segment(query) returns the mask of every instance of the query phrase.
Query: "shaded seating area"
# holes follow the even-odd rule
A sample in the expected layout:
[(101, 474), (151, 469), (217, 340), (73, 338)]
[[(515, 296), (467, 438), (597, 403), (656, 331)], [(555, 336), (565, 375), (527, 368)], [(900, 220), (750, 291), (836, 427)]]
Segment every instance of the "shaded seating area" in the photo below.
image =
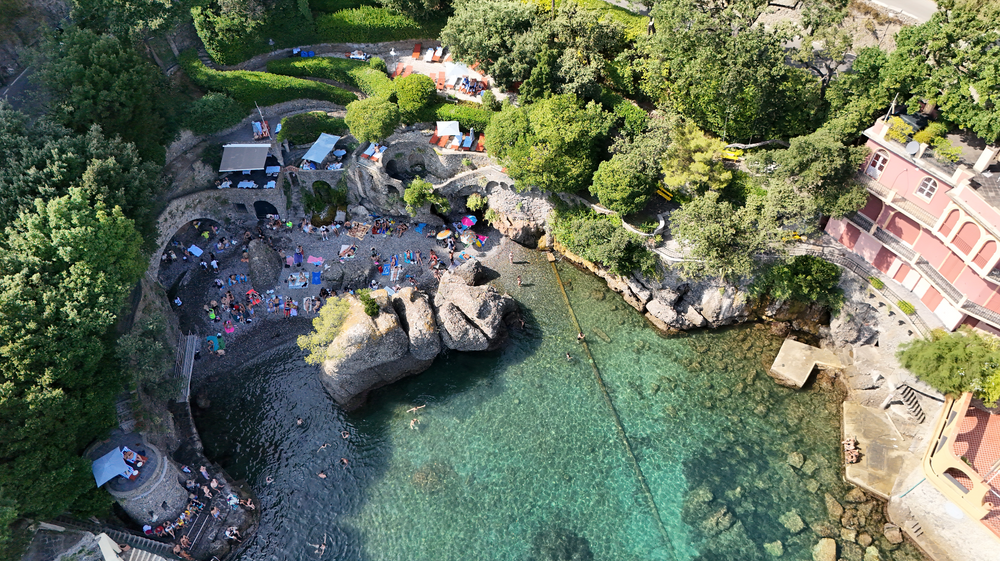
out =
[[(334, 170), (343, 168), (340, 159), (347, 152), (344, 150), (337, 150), (336, 145), (343, 137), (322, 133), (320, 135), (307, 152), (303, 155), (300, 168), (306, 170), (312, 170), (321, 169)], [(331, 153), (333, 154), (333, 158), (327, 163)]]
[(466, 134), (462, 133), (460, 126), (458, 121), (447, 121), (445, 122), (437, 122), (437, 127), (435, 133), (429, 138), (429, 143), (438, 147), (456, 150), (483, 152), (485, 149), (485, 135), (481, 134), (477, 137), (474, 129), (472, 129)]
[[(269, 154), (270, 144), (232, 144), (224, 146), (223, 158), (219, 171), (222, 176), (216, 183), (218, 189), (230, 188), (274, 188), (277, 181), (270, 179), (280, 174), (280, 167), (277, 158)], [(237, 180), (230, 178), (229, 173), (238, 172)]]

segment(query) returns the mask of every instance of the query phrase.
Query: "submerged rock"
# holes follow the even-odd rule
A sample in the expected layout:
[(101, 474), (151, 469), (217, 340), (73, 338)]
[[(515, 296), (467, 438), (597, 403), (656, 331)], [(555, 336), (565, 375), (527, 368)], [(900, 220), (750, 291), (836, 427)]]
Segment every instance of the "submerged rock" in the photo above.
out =
[(903, 535), (900, 527), (894, 524), (886, 523), (884, 526), (883, 533), (887, 540), (892, 544), (899, 544), (903, 542)]
[(518, 308), (516, 303), (509, 295), (501, 294), (492, 286), (473, 286), (468, 284), (464, 278), (451, 273), (446, 273), (439, 284), (438, 291), (434, 298), (434, 304), (443, 343), (446, 348), (462, 351), (476, 351), (491, 350), (499, 347), (505, 339), (507, 331), (504, 319)]
[(840, 519), (844, 512), (843, 506), (830, 494), (826, 493), (824, 497), (829, 515), (831, 519), (838, 520)]
[(867, 497), (864, 492), (859, 488), (855, 487), (849, 491), (845, 497), (845, 501), (851, 503), (861, 503), (866, 501)]
[(592, 561), (594, 557), (587, 540), (581, 536), (567, 529), (554, 527), (537, 533), (533, 540), (532, 554), (529, 559), (533, 561)]
[(877, 548), (872, 546), (870, 546), (865, 549), (864, 561), (881, 561), (881, 557)]
[(830, 538), (821, 538), (817, 544), (812, 549), (812, 557), (813, 561), (837, 561), (837, 546), (836, 541)]
[(805, 460), (803, 455), (797, 451), (789, 453), (787, 459), (787, 463), (791, 466), (796, 469), (801, 468)]
[(801, 531), (805, 528), (805, 525), (801, 518), (795, 510), (787, 512), (779, 517), (779, 521), (787, 530), (793, 534), (795, 534)]
[(781, 557), (784, 552), (784, 548), (782, 542), (779, 540), (772, 542), (768, 542), (764, 544), (764, 549), (770, 556), (775, 557)]

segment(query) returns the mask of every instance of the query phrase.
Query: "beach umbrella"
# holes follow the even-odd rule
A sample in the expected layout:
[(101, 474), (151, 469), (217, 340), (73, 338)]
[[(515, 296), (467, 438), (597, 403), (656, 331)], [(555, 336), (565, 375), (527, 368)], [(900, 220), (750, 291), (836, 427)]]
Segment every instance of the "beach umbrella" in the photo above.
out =
[(125, 463), (121, 449), (117, 447), (92, 463), (92, 471), (98, 487), (117, 476), (122, 474), (126, 470), (127, 464)]
[(437, 234), (436, 238), (439, 240), (443, 240), (448, 238), (452, 236), (452, 234), (451, 230), (445, 229)]
[(449, 83), (458, 78), (466, 76), (470, 73), (470, 69), (465, 64), (457, 63), (451, 63), (450, 69), (446, 64), (446, 79)]
[(475, 235), (472, 231), (468, 231), (463, 233), (460, 239), (463, 243), (468, 245), (472, 243), (475, 239)]
[(464, 226), (470, 227), (477, 223), (477, 219), (474, 215), (468, 215), (463, 217), (461, 221)]

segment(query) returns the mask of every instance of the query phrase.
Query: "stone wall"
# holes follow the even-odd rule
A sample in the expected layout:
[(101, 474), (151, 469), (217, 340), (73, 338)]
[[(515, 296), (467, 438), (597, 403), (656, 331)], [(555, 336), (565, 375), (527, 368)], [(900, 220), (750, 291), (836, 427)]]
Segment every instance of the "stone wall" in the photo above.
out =
[[(254, 203), (258, 201), (264, 201), (274, 205), (281, 217), (287, 217), (287, 200), (282, 189), (212, 189), (176, 198), (170, 202), (158, 218), (157, 226), (159, 233), (157, 244), (158, 251), (153, 254), (147, 274), (155, 280), (160, 263), (159, 257), (165, 249), (177, 230), (191, 221), (204, 219), (213, 220), (222, 224), (240, 217), (255, 216)], [(248, 214), (244, 215), (237, 209), (236, 204), (242, 204), (246, 207)], [(280, 186), (284, 179), (282, 175), (277, 181)]]
[(157, 522), (176, 518), (184, 509), (188, 501), (188, 491), (180, 484), (181, 473), (161, 451), (143, 438), (146, 448), (150, 455), (155, 455), (157, 463), (156, 471), (147, 483), (136, 489), (126, 492), (117, 492), (109, 488), (111, 494), (133, 520), (140, 524), (149, 524), (155, 526)]

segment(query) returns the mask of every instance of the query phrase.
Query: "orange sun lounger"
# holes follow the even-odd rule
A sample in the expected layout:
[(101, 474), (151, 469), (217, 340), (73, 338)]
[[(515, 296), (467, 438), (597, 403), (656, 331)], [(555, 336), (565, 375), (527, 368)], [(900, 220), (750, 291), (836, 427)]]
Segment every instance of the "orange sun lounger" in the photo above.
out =
[(402, 78), (408, 76), (412, 73), (413, 69), (412, 65), (407, 65), (400, 77)]
[(437, 143), (439, 139), (439, 137), (436, 132), (430, 137), (429, 144), (433, 144), (432, 145)]
[(438, 74), (437, 82), (436, 86), (437, 90), (445, 90), (445, 83), (446, 73), (442, 72)]
[(437, 145), (442, 148), (446, 147), (452, 140), (453, 136), (444, 136), (439, 139), (439, 140)]
[(435, 52), (432, 58), (432, 62), (440, 62), (441, 58), (441, 54), (443, 50), (440, 46), (435, 51)]
[(478, 137), (478, 141), (476, 145), (475, 152), (485, 152), (485, 135), (481, 133)]
[(415, 60), (416, 59), (420, 57), (422, 44), (420, 43), (416, 43), (413, 49), (412, 56)]

